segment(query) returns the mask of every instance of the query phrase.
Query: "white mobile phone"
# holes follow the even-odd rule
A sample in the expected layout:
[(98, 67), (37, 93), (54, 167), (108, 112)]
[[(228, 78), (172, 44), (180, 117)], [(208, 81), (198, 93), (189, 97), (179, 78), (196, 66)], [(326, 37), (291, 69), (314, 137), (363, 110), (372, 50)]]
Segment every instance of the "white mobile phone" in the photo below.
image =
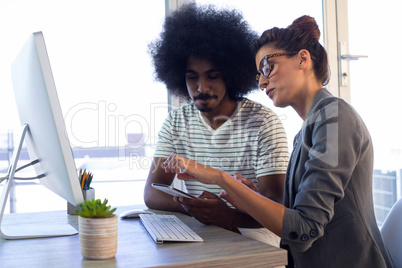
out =
[(174, 196), (188, 198), (195, 198), (189, 194), (182, 191), (171, 186), (163, 184), (153, 183), (152, 182), (152, 187), (159, 190), (171, 195)]

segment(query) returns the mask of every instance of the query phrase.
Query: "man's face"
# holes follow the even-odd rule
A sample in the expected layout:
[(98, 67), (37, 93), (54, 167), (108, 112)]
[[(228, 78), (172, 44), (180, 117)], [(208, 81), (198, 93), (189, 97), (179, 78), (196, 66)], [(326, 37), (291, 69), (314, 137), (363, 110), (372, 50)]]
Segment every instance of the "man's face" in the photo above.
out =
[(187, 64), (186, 77), (186, 84), (189, 95), (198, 109), (202, 112), (213, 112), (221, 106), (224, 102), (230, 100), (226, 93), (226, 86), (221, 72), (215, 68), (213, 64), (207, 60), (190, 57)]

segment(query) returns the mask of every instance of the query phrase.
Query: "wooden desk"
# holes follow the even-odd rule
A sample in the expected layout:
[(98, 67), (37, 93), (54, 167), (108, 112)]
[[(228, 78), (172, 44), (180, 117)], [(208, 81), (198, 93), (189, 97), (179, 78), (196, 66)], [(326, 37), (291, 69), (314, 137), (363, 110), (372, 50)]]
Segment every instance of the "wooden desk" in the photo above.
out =
[[(170, 213), (177, 215), (191, 228), (203, 238), (205, 242), (195, 243), (170, 243), (156, 244), (143, 227), (139, 219), (125, 220), (118, 219), (118, 246), (115, 258), (107, 260), (87, 260), (82, 257), (79, 244), (79, 235), (61, 237), (18, 240), (6, 240), (0, 237), (0, 267), (94, 267), (98, 268), (107, 267), (245, 267), (272, 267), (287, 264), (287, 254), (285, 250), (274, 247), (215, 226), (207, 226), (188, 216), (177, 213)], [(5, 214), (3, 224), (34, 223), (45, 218), (48, 222), (61, 223), (69, 223), (78, 230), (78, 216), (68, 216), (65, 210), (55, 212), (46, 212), (15, 214)], [(118, 207), (116, 214), (135, 208), (135, 206)], [(155, 211), (161, 213), (169, 213), (161, 211)]]

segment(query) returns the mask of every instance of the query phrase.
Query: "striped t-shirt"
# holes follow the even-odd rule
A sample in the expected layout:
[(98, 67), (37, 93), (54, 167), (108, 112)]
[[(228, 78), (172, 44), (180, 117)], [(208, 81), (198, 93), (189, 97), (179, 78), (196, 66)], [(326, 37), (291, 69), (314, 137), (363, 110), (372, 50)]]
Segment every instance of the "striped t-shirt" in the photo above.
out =
[[(285, 174), (289, 156), (286, 135), (281, 121), (273, 111), (260, 104), (243, 98), (230, 118), (216, 130), (212, 129), (195, 105), (191, 103), (180, 107), (170, 113), (164, 123), (159, 133), (159, 137), (154, 157), (168, 158), (173, 152), (200, 163), (226, 172), (232, 176), (237, 171), (246, 178), (251, 179), (258, 186), (256, 178), (267, 175), (280, 174)], [(223, 190), (215, 185), (208, 185), (195, 181), (185, 181), (187, 191), (193, 195), (198, 195), (205, 190), (217, 194)]]

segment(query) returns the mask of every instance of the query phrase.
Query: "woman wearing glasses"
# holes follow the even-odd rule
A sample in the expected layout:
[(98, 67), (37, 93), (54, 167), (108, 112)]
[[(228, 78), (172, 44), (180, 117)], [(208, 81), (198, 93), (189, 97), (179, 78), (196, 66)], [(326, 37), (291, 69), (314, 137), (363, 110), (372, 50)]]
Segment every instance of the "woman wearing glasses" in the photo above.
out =
[[(266, 31), (252, 44), (255, 55), (258, 83), (277, 107), (291, 106), (304, 121), (302, 128), (294, 140), (294, 147), (287, 170), (283, 205), (259, 195), (238, 180), (221, 171), (207, 167), (174, 154), (165, 162), (166, 172), (177, 172), (179, 179), (187, 180), (192, 179), (221, 186), (226, 192), (234, 205), (248, 213), (263, 225), (281, 237), (281, 246), (289, 250), (289, 267), (393, 267), (392, 262), (382, 240), (374, 215), (372, 189), (373, 159), (373, 150), (371, 138), (365, 125), (355, 110), (346, 101), (335, 97), (324, 87), (329, 79), (329, 73), (327, 53), (319, 42), (320, 32), (314, 19), (303, 15), (286, 28), (273, 28)], [(186, 173), (180, 173), (180, 169), (184, 169)]]

